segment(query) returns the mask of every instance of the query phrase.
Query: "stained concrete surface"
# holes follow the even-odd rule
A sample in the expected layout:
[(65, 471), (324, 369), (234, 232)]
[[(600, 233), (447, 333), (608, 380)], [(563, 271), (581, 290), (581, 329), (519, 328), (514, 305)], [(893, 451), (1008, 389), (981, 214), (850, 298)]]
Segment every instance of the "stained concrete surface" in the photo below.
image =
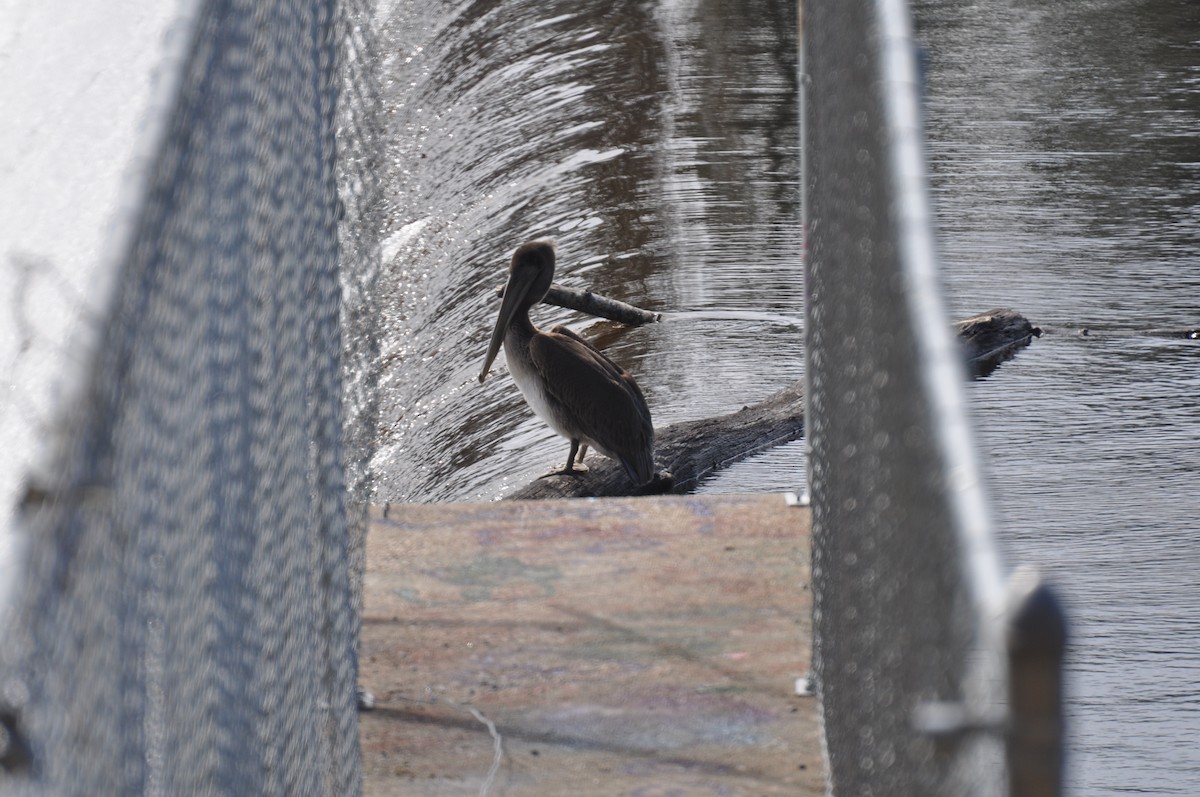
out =
[(795, 693), (795, 680), (808, 672), (811, 652), (809, 513), (776, 495), (389, 506), (373, 510), (369, 535), (360, 682), (377, 697), (377, 709), (360, 716), (366, 795), (822, 795), (826, 792), (817, 701)]

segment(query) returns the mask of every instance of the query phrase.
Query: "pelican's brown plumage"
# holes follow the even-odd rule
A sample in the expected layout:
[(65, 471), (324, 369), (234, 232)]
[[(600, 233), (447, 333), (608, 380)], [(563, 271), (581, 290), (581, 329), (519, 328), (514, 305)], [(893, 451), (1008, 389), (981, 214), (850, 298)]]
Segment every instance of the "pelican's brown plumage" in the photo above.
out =
[(548, 240), (537, 240), (519, 246), (512, 258), (508, 282), (479, 381), (483, 382), (503, 343), (510, 372), (528, 404), (554, 431), (570, 441), (570, 452), (563, 473), (576, 472), (575, 455), (589, 446), (620, 463), (637, 486), (647, 485), (654, 477), (654, 431), (647, 403), (632, 376), (577, 334), (560, 325), (547, 331), (537, 328), (529, 318), (529, 309), (545, 297), (554, 276), (555, 246)]

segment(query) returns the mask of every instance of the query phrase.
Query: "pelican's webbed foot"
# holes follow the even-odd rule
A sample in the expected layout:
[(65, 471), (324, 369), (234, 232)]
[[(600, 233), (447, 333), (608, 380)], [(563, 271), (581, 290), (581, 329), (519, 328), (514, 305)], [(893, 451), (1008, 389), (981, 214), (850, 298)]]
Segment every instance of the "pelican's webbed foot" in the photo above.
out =
[(587, 444), (582, 444), (577, 440), (571, 440), (571, 449), (565, 465), (546, 474), (542, 478), (559, 475), (576, 476), (589, 472), (589, 468), (582, 462), (587, 450)]
[(570, 440), (570, 450), (568, 458), (565, 465), (557, 474), (564, 475), (573, 475), (586, 473), (590, 470), (583, 462), (588, 446), (586, 443), (582, 443), (576, 439)]

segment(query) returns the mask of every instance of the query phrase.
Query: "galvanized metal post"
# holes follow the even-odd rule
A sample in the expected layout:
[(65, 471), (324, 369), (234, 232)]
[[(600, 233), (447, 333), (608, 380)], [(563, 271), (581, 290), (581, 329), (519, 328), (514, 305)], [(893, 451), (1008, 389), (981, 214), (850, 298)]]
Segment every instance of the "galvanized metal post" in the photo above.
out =
[(991, 719), (990, 707), (1004, 698), (987, 692), (998, 684), (984, 675), (1001, 671), (1006, 592), (965, 408), (961, 354), (951, 338), (940, 289), (924, 156), (916, 51), (907, 0), (803, 0), (804, 180), (806, 195), (806, 417), (812, 506), (815, 631), (814, 664), (823, 706), (833, 794), (997, 797), (1003, 772), (999, 739), (976, 733), (960, 738), (953, 755), (943, 755), (913, 726), (913, 707), (932, 703), (959, 703), (958, 732)]
[(1057, 797), (1062, 794), (1064, 761), (1063, 664), (1067, 638), (1067, 625), (1064, 613), (1056, 595), (1034, 569), (1022, 567), (1015, 572), (1009, 582), (1010, 597), (1007, 637), (1009, 664), (1010, 732), (1008, 742), (1008, 763), (1011, 797)]

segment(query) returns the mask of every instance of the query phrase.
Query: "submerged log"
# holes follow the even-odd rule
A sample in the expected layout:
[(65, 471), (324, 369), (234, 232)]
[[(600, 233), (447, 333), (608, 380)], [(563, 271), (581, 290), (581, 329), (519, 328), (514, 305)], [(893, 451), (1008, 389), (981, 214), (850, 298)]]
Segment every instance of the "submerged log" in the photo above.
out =
[(1080, 327), (1076, 333), (1081, 337), (1096, 339), (1105, 339), (1132, 334), (1144, 337), (1152, 337), (1169, 339), (1200, 340), (1200, 328), (1185, 327), (1181, 328), (1156, 328), (1145, 330), (1135, 330), (1131, 332), (1127, 330), (1107, 328)]
[[(759, 402), (727, 415), (678, 423), (656, 430), (656, 463), (659, 469), (670, 472), (674, 480), (666, 491), (683, 494), (693, 491), (701, 479), (734, 463), (781, 444), (801, 438), (804, 431), (803, 384), (797, 382)], [(956, 322), (955, 329), (964, 347), (969, 376), (974, 380), (985, 376), (1042, 333), (1026, 319), (1012, 310), (998, 309)], [(633, 486), (621, 466), (605, 457), (593, 455), (587, 461), (589, 472), (574, 475), (552, 474), (538, 479), (509, 495), (506, 500), (625, 496), (633, 493)]]

